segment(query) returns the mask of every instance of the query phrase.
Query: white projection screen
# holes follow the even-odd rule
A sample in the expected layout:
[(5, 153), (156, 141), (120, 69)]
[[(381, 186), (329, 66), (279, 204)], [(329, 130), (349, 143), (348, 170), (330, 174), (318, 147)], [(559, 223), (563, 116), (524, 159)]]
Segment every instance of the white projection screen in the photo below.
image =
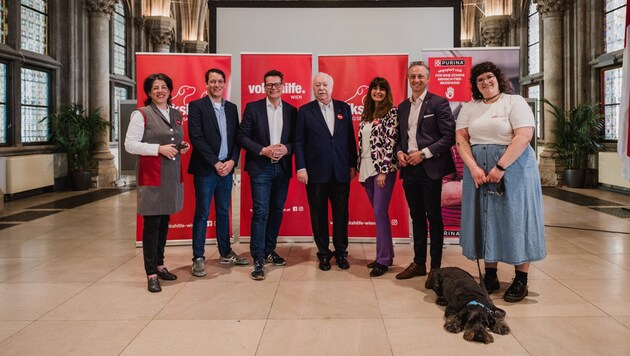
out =
[[(312, 53), (315, 59), (318, 55), (339, 54), (400, 53), (409, 55), (410, 60), (420, 60), (422, 48), (450, 48), (459, 46), (460, 30), (460, 1), (442, 0), (427, 0), (423, 1), (270, 1), (210, 1), (210, 53), (232, 54), (232, 84), (231, 101), (240, 106), (240, 52)], [(317, 72), (317, 60), (313, 61), (313, 72)]]

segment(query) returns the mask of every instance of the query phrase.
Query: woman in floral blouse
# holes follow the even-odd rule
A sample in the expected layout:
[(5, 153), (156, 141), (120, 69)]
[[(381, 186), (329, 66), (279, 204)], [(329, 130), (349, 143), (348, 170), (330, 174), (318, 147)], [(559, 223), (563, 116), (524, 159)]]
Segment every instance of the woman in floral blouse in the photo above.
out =
[(388, 211), (396, 178), (397, 167), (394, 154), (394, 146), (397, 139), (398, 117), (398, 109), (394, 107), (391, 87), (385, 78), (377, 77), (371, 81), (366, 98), (358, 135), (358, 162), (359, 180), (365, 189), (374, 211), (376, 227), (376, 259), (367, 266), (372, 269), (369, 276), (374, 277), (383, 275), (393, 263), (394, 254), (390, 221)]

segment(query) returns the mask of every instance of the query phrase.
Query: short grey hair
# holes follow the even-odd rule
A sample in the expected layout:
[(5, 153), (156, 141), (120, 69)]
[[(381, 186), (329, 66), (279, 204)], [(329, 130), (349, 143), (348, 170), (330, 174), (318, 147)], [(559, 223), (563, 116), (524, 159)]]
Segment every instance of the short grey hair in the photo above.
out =
[(427, 72), (427, 73), (430, 77), (430, 70), (428, 66), (425, 62), (421, 61), (412, 61), (409, 65), (408, 70), (415, 66), (420, 66), (425, 68)]
[(326, 77), (329, 81), (331, 86), (334, 86), (334, 81), (331, 75), (328, 74), (324, 72), (318, 72), (313, 78), (313, 83), (317, 77), (320, 76)]

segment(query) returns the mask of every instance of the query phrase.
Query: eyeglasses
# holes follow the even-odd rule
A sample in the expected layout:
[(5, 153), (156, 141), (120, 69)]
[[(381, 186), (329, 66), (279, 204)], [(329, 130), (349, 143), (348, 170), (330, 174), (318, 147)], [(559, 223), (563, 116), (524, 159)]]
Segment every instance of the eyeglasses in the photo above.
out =
[(218, 84), (220, 85), (225, 83), (226, 82), (222, 79), (217, 80), (213, 79), (208, 81), (209, 84)]
[(504, 182), (502, 178), (498, 183), (491, 183), (489, 184), (493, 184), (497, 187), (496, 188), (494, 191), (490, 189), (487, 191), (489, 194), (494, 195), (499, 197), (503, 195), (505, 190)]
[(283, 84), (281, 82), (279, 83), (267, 83), (263, 86), (268, 89), (274, 88), (279, 89), (281, 88)]
[(489, 81), (494, 78), (495, 78), (495, 76), (494, 74), (490, 74), (485, 77), (486, 78), (481, 77), (481, 76), (477, 78), (476, 83), (479, 84), (483, 83), (485, 81)]

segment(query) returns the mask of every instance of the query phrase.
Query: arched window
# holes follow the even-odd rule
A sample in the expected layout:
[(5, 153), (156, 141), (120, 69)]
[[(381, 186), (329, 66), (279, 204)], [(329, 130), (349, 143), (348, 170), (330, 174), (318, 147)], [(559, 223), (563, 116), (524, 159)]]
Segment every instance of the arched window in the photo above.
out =
[[(20, 135), (22, 143), (30, 143), (47, 142), (49, 134), (49, 125), (47, 120), (42, 120), (50, 113), (51, 103), (51, 74), (49, 70), (34, 66), (24, 67), (20, 68), (20, 86), (21, 90), (20, 109), (21, 118)], [(49, 55), (49, 42), (48, 38), (49, 28), (49, 5), (47, 0), (22, 0), (20, 8), (20, 49), (29, 51), (44, 55)]]
[[(619, 117), (619, 110), (621, 98), (622, 78), (622, 68), (618, 66), (612, 67), (602, 69), (602, 94), (605, 120), (604, 129), (604, 139), (612, 141), (617, 140), (617, 129)], [(604, 0), (604, 52), (609, 53), (622, 50), (624, 45), (625, 30), (626, 0)]]
[(540, 17), (535, 4), (532, 0), (529, 6), (527, 19), (528, 29), (527, 45), (528, 63), (528, 74), (530, 75), (535, 74), (540, 72), (540, 46), (539, 48), (540, 40)]
[(126, 19), (124, 6), (121, 2), (117, 2), (113, 16), (113, 58), (113, 73), (120, 75), (127, 75), (126, 46)]
[(124, 1), (120, 1), (116, 3), (111, 22), (111, 50), (112, 54), (111, 61), (111, 109), (111, 119), (112, 127), (110, 141), (119, 141), (119, 101), (129, 99), (133, 84), (130, 73), (130, 63), (128, 48), (134, 48), (130, 44), (128, 26), (130, 16), (127, 16), (128, 12)]

